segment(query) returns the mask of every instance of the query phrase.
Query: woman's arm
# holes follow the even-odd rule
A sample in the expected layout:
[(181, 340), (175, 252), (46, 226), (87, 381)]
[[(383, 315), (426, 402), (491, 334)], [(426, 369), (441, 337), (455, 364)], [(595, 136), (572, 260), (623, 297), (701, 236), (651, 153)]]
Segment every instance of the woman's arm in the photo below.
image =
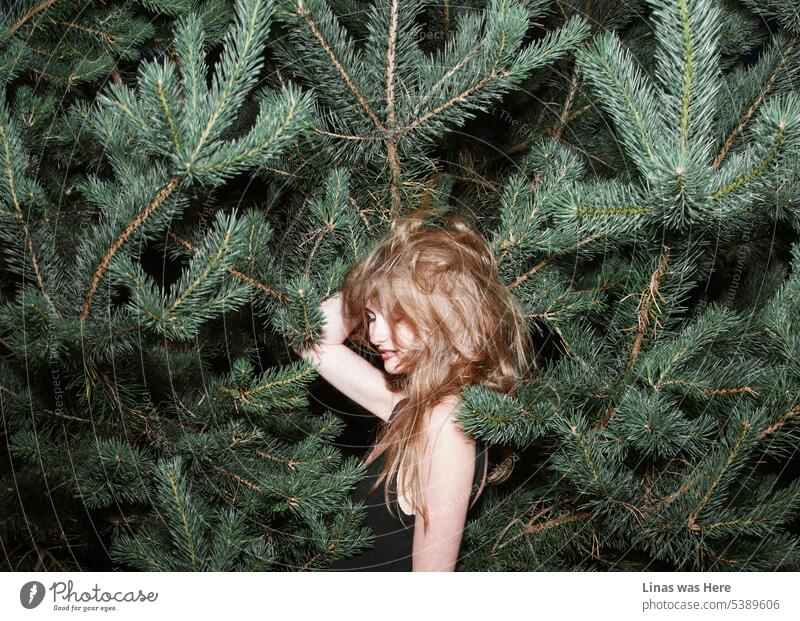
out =
[(418, 515), (414, 531), (412, 571), (454, 571), (458, 557), (473, 483), (476, 452), (475, 441), (464, 433), (456, 421), (454, 414), (458, 400), (449, 398), (433, 408), (430, 427), (434, 440), (430, 455), (429, 463), (423, 466), (423, 489), (429, 514), (428, 530), (423, 528), (423, 519)]
[(404, 396), (389, 390), (384, 374), (366, 360), (348, 348), (344, 343), (355, 326), (345, 322), (342, 312), (340, 294), (338, 293), (324, 301), (320, 306), (325, 318), (321, 344), (303, 351), (294, 350), (302, 357), (315, 367), (318, 373), (335, 388), (366, 409), (384, 420), (388, 420), (395, 405)]

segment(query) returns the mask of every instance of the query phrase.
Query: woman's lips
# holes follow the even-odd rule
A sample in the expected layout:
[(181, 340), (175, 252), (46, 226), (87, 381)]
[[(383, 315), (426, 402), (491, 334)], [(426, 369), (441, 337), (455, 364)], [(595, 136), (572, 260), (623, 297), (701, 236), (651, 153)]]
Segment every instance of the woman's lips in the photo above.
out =
[(387, 351), (381, 354), (383, 360), (385, 361), (392, 357), (396, 355), (397, 351), (395, 350), (390, 350), (392, 351)]

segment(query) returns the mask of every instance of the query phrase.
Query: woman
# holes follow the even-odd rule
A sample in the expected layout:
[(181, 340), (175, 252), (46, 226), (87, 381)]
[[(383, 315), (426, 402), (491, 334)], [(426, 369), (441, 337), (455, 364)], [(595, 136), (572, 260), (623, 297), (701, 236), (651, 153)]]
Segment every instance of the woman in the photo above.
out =
[[(432, 226), (417, 218), (394, 221), (388, 235), (346, 274), (341, 291), (320, 305), (326, 320), (320, 345), (301, 353), (331, 385), (383, 420), (376, 444), (365, 458), (368, 476), (353, 492), (353, 501), (365, 501), (368, 526), (376, 533), (375, 547), (353, 558), (338, 560), (330, 569), (445, 571), (455, 570), (467, 513), (483, 490), (486, 479), (486, 451), (482, 444), (465, 434), (455, 419), (460, 394), (467, 385), (480, 384), (502, 393), (513, 393), (518, 379), (527, 371), (526, 353), (532, 348), (523, 313), (508, 288), (499, 279), (497, 266), (489, 245), (463, 217), (450, 217), (443, 227)], [(357, 345), (382, 353), (384, 373), (343, 344), (350, 334)]]

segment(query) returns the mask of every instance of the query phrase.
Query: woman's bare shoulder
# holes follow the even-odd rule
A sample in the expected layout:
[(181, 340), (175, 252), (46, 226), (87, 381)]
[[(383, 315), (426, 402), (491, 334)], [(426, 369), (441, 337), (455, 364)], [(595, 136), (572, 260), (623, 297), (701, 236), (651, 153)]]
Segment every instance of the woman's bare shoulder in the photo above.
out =
[(441, 420), (454, 415), (460, 404), (461, 400), (459, 395), (446, 395), (438, 400), (431, 409), (431, 418), (437, 417)]
[(434, 438), (444, 436), (444, 441), (455, 441), (468, 444), (474, 443), (474, 440), (464, 432), (456, 417), (457, 412), (461, 403), (461, 398), (457, 395), (448, 395), (442, 399), (431, 409), (426, 426), (428, 430)]

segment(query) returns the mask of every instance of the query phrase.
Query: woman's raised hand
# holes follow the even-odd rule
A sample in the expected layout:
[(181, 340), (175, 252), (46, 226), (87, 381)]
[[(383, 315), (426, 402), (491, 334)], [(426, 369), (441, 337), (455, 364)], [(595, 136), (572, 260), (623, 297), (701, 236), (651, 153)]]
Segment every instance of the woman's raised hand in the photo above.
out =
[(342, 310), (342, 305), (341, 294), (338, 292), (321, 303), (320, 307), (325, 317), (325, 322), (322, 329), (323, 334), (320, 343), (324, 345), (339, 344), (344, 343), (355, 327), (355, 321), (347, 321), (343, 315)]
[(321, 337), (317, 345), (302, 351), (294, 350), (305, 360), (328, 382), (347, 397), (385, 421), (389, 420), (394, 402), (394, 394), (387, 385), (385, 372), (349, 348), (345, 342), (357, 324), (357, 320), (349, 322), (343, 317), (341, 296), (338, 292), (322, 302), (319, 307), (324, 317)]
[(301, 351), (292, 344), (292, 347), (296, 353), (314, 365), (319, 365), (327, 347), (333, 345), (342, 345), (355, 327), (355, 322), (347, 322), (343, 316), (341, 294), (337, 293), (323, 301), (319, 307), (324, 316), (321, 339), (317, 345)]

